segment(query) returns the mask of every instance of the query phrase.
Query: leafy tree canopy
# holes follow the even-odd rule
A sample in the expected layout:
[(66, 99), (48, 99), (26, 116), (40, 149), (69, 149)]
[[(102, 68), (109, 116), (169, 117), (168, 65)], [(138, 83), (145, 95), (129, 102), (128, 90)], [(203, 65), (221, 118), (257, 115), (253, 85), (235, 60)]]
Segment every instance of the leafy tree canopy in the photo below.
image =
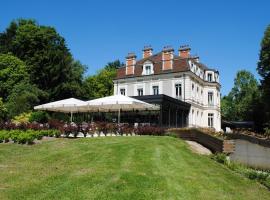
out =
[(260, 74), (262, 78), (261, 83), (262, 97), (263, 109), (265, 112), (265, 118), (264, 123), (268, 123), (268, 126), (270, 126), (270, 25), (269, 25), (266, 30), (264, 34), (264, 36), (261, 42), (261, 48), (259, 57), (259, 61), (257, 66), (257, 70), (259, 74)]
[(12, 89), (17, 84), (22, 81), (29, 81), (29, 75), (28, 75), (25, 63), (16, 57), (11, 55), (12, 54), (0, 54), (0, 96), (4, 98), (2, 99), (5, 101), (9, 95)]
[(258, 83), (253, 74), (245, 70), (242, 70), (237, 72), (236, 78), (234, 80), (234, 86), (231, 91), (228, 95), (223, 97), (221, 102), (222, 114), (223, 118), (229, 120), (253, 120), (254, 104), (257, 98), (258, 99), (260, 94), (258, 88)]
[(101, 70), (95, 75), (87, 77), (84, 82), (83, 86), (85, 91), (85, 98), (91, 99), (92, 98), (96, 98), (108, 96), (113, 94), (113, 80), (116, 76), (117, 71), (116, 69), (121, 66), (121, 64), (119, 60), (117, 60), (113, 62), (110, 62)]
[(47, 92), (50, 94), (50, 99), (59, 99), (64, 98), (63, 93), (62, 94), (64, 88), (64, 94), (73, 94), (72, 87), (70, 90), (65, 86), (70, 83), (70, 82), (80, 84), (81, 78), (85, 68), (83, 65), (74, 62), (71, 54), (65, 43), (65, 39), (56, 32), (55, 28), (48, 26), (40, 26), (36, 21), (20, 19), (12, 22), (8, 28), (4, 32), (0, 34), (0, 53), (10, 52), (25, 62), (29, 73), (31, 82), (39, 87), (38, 88)]
[(12, 89), (10, 96), (9, 94), (7, 101), (6, 106), (8, 110), (8, 116), (11, 118), (24, 112), (30, 112), (36, 104), (37, 105), (42, 99), (46, 99), (47, 94), (42, 91), (35, 86), (27, 82), (22, 82), (18, 84)]
[(269, 25), (266, 30), (264, 34), (264, 36), (261, 42), (261, 49), (259, 57), (259, 60), (257, 68), (258, 72), (262, 77), (264, 79), (269, 78), (270, 74), (270, 25)]

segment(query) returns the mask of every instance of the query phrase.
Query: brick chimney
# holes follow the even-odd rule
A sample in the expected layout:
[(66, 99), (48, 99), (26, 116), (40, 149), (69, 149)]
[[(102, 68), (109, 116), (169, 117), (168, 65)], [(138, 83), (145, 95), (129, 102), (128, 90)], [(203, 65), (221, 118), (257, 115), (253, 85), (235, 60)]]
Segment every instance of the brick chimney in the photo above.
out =
[(126, 57), (126, 75), (130, 75), (134, 74), (134, 70), (136, 62), (136, 55), (133, 53), (128, 53), (128, 55)]
[(153, 48), (149, 45), (150, 46), (145, 46), (143, 50), (143, 58), (146, 58), (152, 56)]
[(162, 51), (162, 69), (164, 70), (168, 70), (173, 68), (173, 62), (174, 54), (174, 50), (173, 48), (169, 46), (165, 46)]
[(178, 49), (179, 55), (180, 57), (185, 58), (189, 58), (190, 56), (190, 52), (191, 48), (187, 45), (183, 45), (185, 46), (180, 46), (179, 51)]

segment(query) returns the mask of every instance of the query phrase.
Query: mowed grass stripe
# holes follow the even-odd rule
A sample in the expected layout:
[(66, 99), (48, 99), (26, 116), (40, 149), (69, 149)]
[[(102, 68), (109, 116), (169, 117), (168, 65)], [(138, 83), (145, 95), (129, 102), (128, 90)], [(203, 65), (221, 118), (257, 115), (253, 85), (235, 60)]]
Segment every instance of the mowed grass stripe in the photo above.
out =
[(7, 199), (269, 199), (270, 192), (258, 183), (247, 179), (231, 171), (207, 157), (198, 155), (191, 152), (185, 142), (175, 138), (165, 137), (137, 136), (139, 137), (117, 137), (70, 139), (58, 139), (31, 146), (12, 144), (0, 144), (0, 199)]

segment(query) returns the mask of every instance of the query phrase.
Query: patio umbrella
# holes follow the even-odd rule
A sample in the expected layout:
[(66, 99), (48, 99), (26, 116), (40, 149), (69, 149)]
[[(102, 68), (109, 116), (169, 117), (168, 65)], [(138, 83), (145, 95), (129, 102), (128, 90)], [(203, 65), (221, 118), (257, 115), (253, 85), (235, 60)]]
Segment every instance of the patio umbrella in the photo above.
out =
[(52, 111), (57, 112), (70, 113), (70, 120), (72, 123), (73, 113), (81, 112), (85, 112), (84, 110), (80, 110), (81, 107), (78, 106), (83, 105), (86, 103), (83, 101), (78, 99), (72, 98), (68, 98), (70, 99), (66, 99), (58, 101), (48, 103), (37, 106), (34, 107), (35, 110), (41, 110)]
[(118, 123), (120, 123), (120, 115), (121, 111), (143, 110), (157, 110), (160, 108), (158, 107), (153, 105), (136, 99), (126, 96), (120, 95), (112, 95), (114, 96), (110, 96), (96, 99), (88, 101), (83, 105), (79, 106), (81, 109), (86, 109), (86, 111), (89, 107), (91, 110), (95, 109), (101, 112), (106, 112), (117, 111), (118, 113)]

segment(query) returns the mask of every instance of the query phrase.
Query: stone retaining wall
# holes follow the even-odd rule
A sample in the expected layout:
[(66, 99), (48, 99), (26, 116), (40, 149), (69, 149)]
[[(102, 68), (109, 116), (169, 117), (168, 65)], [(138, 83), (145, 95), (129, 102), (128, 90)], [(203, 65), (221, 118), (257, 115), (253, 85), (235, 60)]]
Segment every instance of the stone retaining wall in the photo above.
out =
[(180, 138), (186, 140), (196, 141), (209, 149), (214, 153), (222, 153), (223, 151), (223, 140), (219, 138), (212, 136), (201, 131), (197, 129), (186, 129), (182, 130), (180, 129), (176, 129), (171, 132), (174, 132)]
[(175, 133), (180, 139), (195, 141), (201, 144), (209, 149), (214, 153), (224, 153), (229, 154), (231, 160), (235, 161), (254, 167), (259, 168), (270, 169), (270, 141), (268, 140), (257, 138), (251, 136), (245, 135), (239, 133), (235, 134), (225, 134), (225, 139), (218, 138), (211, 135), (205, 133), (197, 129), (176, 129), (170, 132)]
[[(234, 139), (229, 141), (233, 141), (234, 145), (234, 149), (230, 154), (229, 156), (231, 160), (238, 162), (257, 168), (270, 169), (270, 141), (265, 139), (257, 138), (252, 136), (246, 135), (240, 133), (234, 134), (226, 134), (228, 138), (232, 139)], [(232, 148), (228, 145), (227, 145), (228, 149)], [(224, 141), (228, 141), (230, 140), (226, 140)]]

